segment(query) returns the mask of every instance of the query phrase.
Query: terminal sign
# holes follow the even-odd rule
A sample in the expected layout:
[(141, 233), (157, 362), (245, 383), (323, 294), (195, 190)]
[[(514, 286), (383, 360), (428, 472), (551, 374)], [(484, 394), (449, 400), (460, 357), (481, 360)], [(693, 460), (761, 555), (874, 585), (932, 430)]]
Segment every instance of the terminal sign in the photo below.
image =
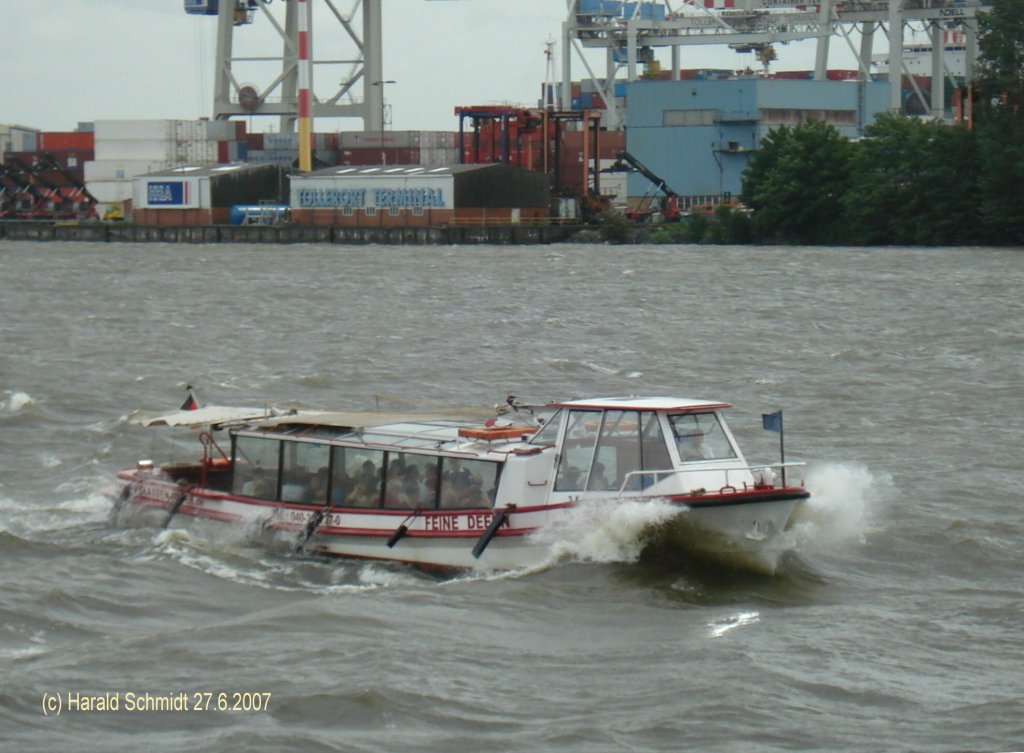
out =
[(382, 209), (416, 209), (445, 208), (444, 189), (439, 187), (413, 188), (396, 188), (346, 189), (338, 188), (302, 188), (297, 190), (297, 205), (301, 208), (347, 208), (360, 209), (371, 207)]
[(186, 183), (178, 181), (167, 181), (163, 182), (150, 182), (147, 186), (147, 203), (152, 206), (181, 206), (188, 203), (188, 192)]

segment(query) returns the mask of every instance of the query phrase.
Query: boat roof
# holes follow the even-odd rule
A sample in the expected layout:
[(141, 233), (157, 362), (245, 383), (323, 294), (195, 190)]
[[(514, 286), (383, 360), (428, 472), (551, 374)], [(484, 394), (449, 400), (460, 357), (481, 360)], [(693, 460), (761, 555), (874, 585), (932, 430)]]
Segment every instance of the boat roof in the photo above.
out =
[(184, 426), (215, 425), (245, 422), (269, 417), (278, 412), (274, 409), (266, 408), (253, 408), (222, 406), (205, 406), (194, 410), (179, 410), (155, 413), (136, 413), (129, 417), (128, 422), (148, 427), (153, 426)]
[(732, 408), (731, 404), (724, 402), (687, 398), (665, 397), (644, 397), (629, 396), (625, 397), (587, 398), (554, 403), (549, 407), (561, 407), (579, 409), (608, 410), (636, 410), (678, 412), (676, 411), (692, 412), (702, 410), (711, 410), (723, 408)]

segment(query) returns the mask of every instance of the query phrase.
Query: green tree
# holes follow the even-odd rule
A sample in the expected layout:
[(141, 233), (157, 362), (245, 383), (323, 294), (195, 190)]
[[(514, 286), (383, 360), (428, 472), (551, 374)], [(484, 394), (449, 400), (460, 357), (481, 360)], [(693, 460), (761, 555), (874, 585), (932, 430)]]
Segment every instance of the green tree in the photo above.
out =
[(742, 197), (745, 204), (754, 210), (752, 225), (753, 237), (758, 240), (808, 244), (840, 242), (842, 230), (842, 198), (848, 181), (852, 151), (851, 144), (834, 127), (818, 121), (810, 121), (792, 128), (784, 127), (771, 131), (761, 144), (744, 174)]
[(1024, 4), (1019, 0), (993, 0), (989, 13), (979, 14), (980, 29), (978, 71), (975, 84), (978, 90), (976, 113), (976, 129), (979, 145), (981, 222), (987, 242), (1001, 244), (1024, 244), (1024, 113)]
[(976, 154), (974, 135), (965, 128), (943, 126), (937, 123), (885, 112), (865, 130), (865, 138), (855, 145), (849, 188), (843, 199), (849, 242), (861, 244), (944, 245), (974, 242), (978, 240)]

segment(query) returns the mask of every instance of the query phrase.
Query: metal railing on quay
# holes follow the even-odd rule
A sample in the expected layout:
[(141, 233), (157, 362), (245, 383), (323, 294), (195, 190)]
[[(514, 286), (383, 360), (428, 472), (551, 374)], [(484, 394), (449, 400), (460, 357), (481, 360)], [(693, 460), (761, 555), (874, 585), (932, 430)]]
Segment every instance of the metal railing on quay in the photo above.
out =
[(498, 218), (483, 217), (479, 218), (453, 218), (448, 224), (452, 226), (513, 226), (517, 225), (530, 226), (569, 225), (578, 223), (578, 219), (572, 218), (550, 217), (522, 218), (515, 220), (508, 218)]

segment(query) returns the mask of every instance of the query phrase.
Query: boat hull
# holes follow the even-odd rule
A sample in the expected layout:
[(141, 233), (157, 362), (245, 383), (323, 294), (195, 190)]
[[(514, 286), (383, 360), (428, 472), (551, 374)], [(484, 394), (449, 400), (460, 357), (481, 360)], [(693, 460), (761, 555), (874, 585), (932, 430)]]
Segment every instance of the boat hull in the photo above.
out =
[[(336, 508), (326, 511), (317, 506), (259, 500), (195, 486), (176, 484), (145, 471), (130, 470), (119, 473), (117, 487), (112, 491), (114, 520), (122, 523), (148, 509), (146, 520), (158, 525), (178, 525), (190, 519), (203, 519), (247, 527), (293, 545), (301, 543), (304, 550), (330, 556), (402, 562), (430, 568), (505, 570), (542, 567), (554, 563), (563, 547), (549, 531), (566, 531), (566, 521), (592, 503), (615, 504), (616, 499), (580, 499), (558, 504), (471, 510), (401, 510)], [(653, 548), (669, 547), (674, 553), (709, 555), (768, 571), (774, 570), (779, 540), (798, 504), (809, 495), (802, 489), (777, 489), (726, 494), (659, 498), (627, 497), (620, 501), (660, 503), (676, 508), (644, 537)], [(311, 532), (309, 525), (315, 517), (321, 519)]]

